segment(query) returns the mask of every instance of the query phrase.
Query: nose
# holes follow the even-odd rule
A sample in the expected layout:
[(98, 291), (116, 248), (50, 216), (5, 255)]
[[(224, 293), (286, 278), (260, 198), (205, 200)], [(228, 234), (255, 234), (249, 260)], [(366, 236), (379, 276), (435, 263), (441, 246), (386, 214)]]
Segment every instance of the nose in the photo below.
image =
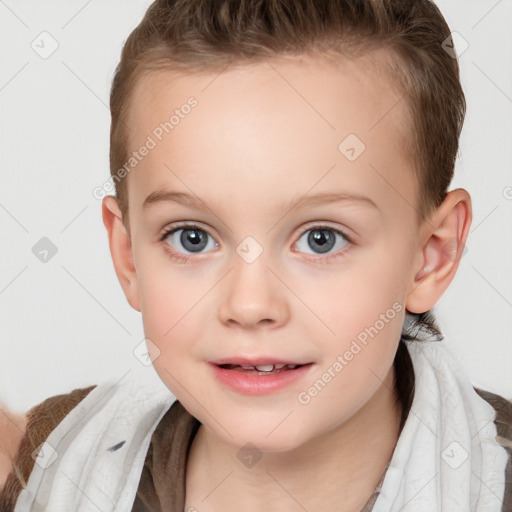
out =
[(236, 325), (250, 329), (265, 325), (269, 328), (275, 328), (286, 323), (289, 318), (290, 310), (285, 286), (266, 265), (265, 259), (261, 255), (255, 262), (247, 263), (235, 253), (234, 258), (234, 267), (224, 281), (224, 285), (218, 312), (220, 321), (226, 325)]

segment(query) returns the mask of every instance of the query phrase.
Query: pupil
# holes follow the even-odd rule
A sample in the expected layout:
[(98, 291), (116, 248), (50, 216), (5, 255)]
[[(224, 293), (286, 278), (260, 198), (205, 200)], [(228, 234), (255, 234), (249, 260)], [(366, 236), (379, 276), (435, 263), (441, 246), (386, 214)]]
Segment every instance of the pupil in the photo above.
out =
[[(321, 253), (324, 253), (328, 251), (333, 247), (335, 242), (334, 237), (332, 232), (328, 230), (315, 230), (311, 231), (308, 237), (308, 242), (312, 248), (316, 250)], [(315, 249), (314, 245), (318, 246)]]
[(206, 237), (203, 231), (195, 229), (184, 229), (180, 237), (182, 245), (188, 250), (193, 251), (198, 251), (203, 249), (206, 245)]

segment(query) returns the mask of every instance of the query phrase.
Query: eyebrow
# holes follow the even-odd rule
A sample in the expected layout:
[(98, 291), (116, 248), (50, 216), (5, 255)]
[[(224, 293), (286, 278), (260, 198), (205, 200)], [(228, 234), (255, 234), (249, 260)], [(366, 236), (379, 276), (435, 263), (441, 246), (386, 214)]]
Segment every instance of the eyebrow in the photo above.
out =
[[(358, 194), (346, 193), (321, 193), (313, 195), (304, 195), (294, 198), (283, 205), (282, 211), (287, 212), (295, 208), (310, 206), (321, 204), (346, 201), (354, 201), (362, 203), (377, 209), (380, 209), (373, 200), (366, 196)], [(165, 190), (161, 190), (150, 193), (143, 202), (143, 211), (154, 205), (161, 203), (166, 203), (170, 202), (179, 204), (197, 209), (203, 209), (206, 207), (209, 209), (205, 202), (200, 199), (196, 196), (183, 192), (176, 192)]]

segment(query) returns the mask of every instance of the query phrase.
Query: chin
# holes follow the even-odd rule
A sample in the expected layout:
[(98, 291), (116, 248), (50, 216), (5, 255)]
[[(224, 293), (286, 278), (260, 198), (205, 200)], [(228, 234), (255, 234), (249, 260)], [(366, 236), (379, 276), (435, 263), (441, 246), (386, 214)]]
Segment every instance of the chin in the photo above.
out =
[(310, 439), (305, 436), (304, 425), (299, 433), (291, 432), (282, 425), (274, 430), (258, 423), (253, 422), (249, 425), (238, 424), (236, 427), (229, 428), (228, 424), (224, 424), (229, 433), (233, 433), (233, 438), (222, 429), (215, 428), (215, 434), (228, 444), (237, 450), (247, 450), (256, 449), (262, 453), (282, 453), (291, 451), (299, 447)]

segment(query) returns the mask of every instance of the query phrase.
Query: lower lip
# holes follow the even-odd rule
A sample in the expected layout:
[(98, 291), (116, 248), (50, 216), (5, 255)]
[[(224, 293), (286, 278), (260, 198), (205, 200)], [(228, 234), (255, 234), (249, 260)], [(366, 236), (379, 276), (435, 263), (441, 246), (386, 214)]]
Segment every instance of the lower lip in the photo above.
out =
[(212, 363), (209, 363), (213, 368), (214, 373), (217, 379), (234, 390), (247, 395), (263, 395), (273, 393), (293, 384), (305, 376), (311, 369), (314, 364), (310, 363), (299, 367), (293, 370), (289, 370), (275, 374), (261, 375), (254, 373), (248, 373), (222, 368)]

